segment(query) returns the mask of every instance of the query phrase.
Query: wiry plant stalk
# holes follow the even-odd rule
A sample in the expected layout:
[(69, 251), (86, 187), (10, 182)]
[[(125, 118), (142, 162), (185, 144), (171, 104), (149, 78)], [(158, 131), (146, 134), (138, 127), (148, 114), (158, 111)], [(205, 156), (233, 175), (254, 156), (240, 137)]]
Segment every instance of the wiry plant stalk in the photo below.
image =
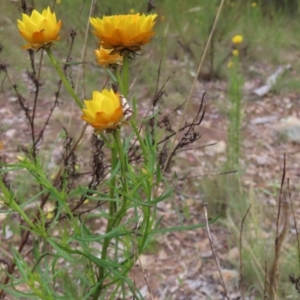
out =
[(242, 248), (243, 233), (243, 229), (244, 223), (249, 212), (251, 208), (251, 205), (250, 205), (247, 210), (242, 220), (241, 224), (239, 242), (239, 251), (240, 269), (240, 277), (239, 284), (241, 295), (242, 300), (246, 299), (245, 298), (244, 296), (243, 275), (243, 259), (242, 252), (243, 246)]
[[(289, 223), (288, 208), (288, 202), (284, 201), (283, 189), (285, 180), (286, 170), (286, 158), (284, 154), (284, 162), (282, 176), (280, 191), (276, 223), (276, 233), (274, 249), (275, 253), (272, 265), (269, 276), (269, 295), (270, 299), (278, 300), (277, 292), (278, 290), (279, 272), (279, 268), (278, 266), (282, 247), (288, 228)], [(283, 219), (283, 223), (281, 231), (279, 230), (280, 224), (280, 219)], [(283, 214), (282, 212), (283, 209)]]
[(216, 263), (218, 271), (219, 272), (223, 288), (224, 288), (225, 293), (227, 300), (230, 300), (231, 298), (228, 288), (223, 277), (223, 276), (220, 265), (219, 260), (214, 248), (213, 241), (210, 230), (207, 211), (206, 205), (207, 207), (206, 202), (203, 206), (204, 210), (204, 214), (206, 225), (207, 232), (210, 244), (211, 249), (212, 251), (212, 255)]

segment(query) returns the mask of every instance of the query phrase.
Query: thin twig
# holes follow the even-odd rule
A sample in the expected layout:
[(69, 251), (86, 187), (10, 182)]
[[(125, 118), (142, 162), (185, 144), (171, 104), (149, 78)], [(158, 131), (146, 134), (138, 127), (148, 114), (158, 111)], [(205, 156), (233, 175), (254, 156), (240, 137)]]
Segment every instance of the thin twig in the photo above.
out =
[(297, 243), (298, 259), (298, 266), (300, 272), (300, 247), (299, 232), (297, 227), (297, 223), (294, 208), (293, 201), (291, 195), (289, 181), (289, 179), (287, 179), (288, 194), (291, 205), (292, 214), (295, 228), (296, 234)]
[[(200, 125), (204, 117), (205, 112), (206, 108), (206, 103), (204, 99), (205, 93), (204, 93), (202, 97), (200, 105), (197, 113), (192, 123), (188, 123), (184, 125), (175, 132), (172, 133), (166, 137), (165, 137), (157, 143), (159, 145), (163, 143), (167, 140), (174, 136), (175, 136), (173, 140), (175, 140), (177, 136), (176, 134), (186, 129), (186, 128), (190, 129), (191, 127)], [(201, 117), (200, 117), (199, 121), (196, 121), (197, 117), (198, 118), (203, 107), (204, 107)], [(175, 148), (179, 145), (177, 144), (172, 151), (173, 153), (176, 149)], [(173, 154), (169, 154), (170, 158), (166, 161), (170, 160)]]
[(252, 205), (250, 205), (247, 210), (242, 220), (241, 224), (239, 240), (239, 251), (240, 269), (240, 277), (239, 284), (241, 295), (242, 300), (246, 299), (244, 297), (243, 280), (243, 267), (242, 250), (242, 246), (243, 232), (243, 228), (245, 220), (250, 210), (251, 206)]
[[(60, 91), (62, 86), (62, 80), (59, 80), (58, 85), (57, 91), (55, 93), (55, 98), (54, 103), (50, 109), (50, 110), (45, 122), (44, 123), (43, 127), (40, 131), (37, 138), (36, 139), (35, 144), (37, 145), (40, 140), (43, 136), (44, 130), (45, 132), (46, 127), (49, 123), (49, 122), (54, 110), (58, 103)], [(70, 60), (74, 44), (76, 33), (75, 31), (71, 30), (70, 34), (71, 38), (71, 41), (68, 54), (67, 55), (65, 63), (63, 67), (63, 70), (65, 74), (69, 65), (68, 63)]]
[(286, 171), (286, 157), (284, 153), (283, 169), (282, 172), (282, 176), (280, 190), (279, 198), (278, 209), (276, 223), (276, 238), (280, 237), (279, 236), (279, 224), (281, 209), (282, 200), (283, 196), (283, 188), (285, 179)]
[(161, 42), (162, 38), (158, 40), (158, 41), (152, 48), (149, 52), (143, 63), (140, 68), (137, 72), (135, 77), (132, 81), (128, 90), (129, 91), (133, 88), (138, 78), (140, 78), (140, 74), (144, 68), (146, 64), (152, 55), (155, 49), (160, 42)]
[[(89, 33), (90, 25), (90, 21), (89, 21), (94, 9), (96, 2), (96, 0), (92, 0), (90, 5), (90, 9), (88, 18), (87, 19), (88, 21), (86, 27), (85, 35), (83, 43), (80, 61), (83, 62), (86, 54), (86, 46)], [(75, 86), (75, 90), (74, 88), (75, 93), (77, 93), (79, 84), (80, 72), (83, 65), (86, 65), (81, 63), (78, 69), (76, 81)], [(71, 113), (72, 111), (71, 116), (69, 122), (68, 128), (72, 127), (71, 126), (72, 121), (72, 117), (74, 116), (73, 112), (74, 108), (74, 101), (72, 102)], [(83, 68), (83, 75), (85, 71), (85, 68)], [(85, 99), (85, 94), (84, 97)]]
[(212, 238), (209, 225), (207, 210), (207, 205), (205, 202), (203, 206), (204, 210), (204, 214), (205, 218), (206, 226), (207, 231), (211, 249), (213, 257), (216, 263), (220, 276), (221, 280), (226, 296), (227, 299), (229, 300), (231, 299), (230, 294), (228, 290), (227, 286), (224, 280), (219, 262), (219, 260), (214, 249), (213, 241)]
[(165, 172), (169, 164), (169, 160), (171, 159), (173, 152), (176, 147), (175, 144), (175, 140), (176, 142), (179, 133), (179, 129), (181, 128), (183, 123), (186, 118), (186, 115), (187, 109), (191, 100), (197, 80), (203, 65), (207, 53), (209, 49), (212, 38), (216, 28), (217, 23), (219, 19), (225, 0), (221, 0), (220, 6), (219, 7), (208, 39), (202, 56), (199, 64), (198, 69), (193, 81), (192, 86), (189, 93), (186, 104), (185, 105), (184, 110), (179, 123), (177, 131), (172, 144), (162, 173), (166, 173)]
[(238, 172), (241, 170), (229, 170), (231, 171), (218, 172), (203, 174), (199, 174), (191, 176), (184, 176), (180, 178), (177, 179), (182, 180), (183, 180), (195, 178), (202, 177), (210, 176), (221, 175), (233, 174)]
[[(279, 262), (280, 254), (283, 243), (288, 227), (288, 203), (283, 201), (283, 188), (285, 180), (286, 170), (286, 157), (284, 153), (284, 162), (283, 167), (281, 184), (279, 198), (277, 217), (276, 224), (276, 235), (274, 248), (275, 254), (269, 277), (270, 282), (269, 289), (269, 295), (272, 300), (277, 300), (277, 296), (279, 276), (279, 266), (278, 268)], [(279, 225), (281, 214), (283, 218), (283, 227), (280, 233), (279, 230)], [(281, 212), (281, 208), (283, 208), (283, 215)]]
[(268, 274), (267, 261), (265, 261), (265, 273), (264, 288), (264, 300), (268, 299), (267, 290), (267, 282)]

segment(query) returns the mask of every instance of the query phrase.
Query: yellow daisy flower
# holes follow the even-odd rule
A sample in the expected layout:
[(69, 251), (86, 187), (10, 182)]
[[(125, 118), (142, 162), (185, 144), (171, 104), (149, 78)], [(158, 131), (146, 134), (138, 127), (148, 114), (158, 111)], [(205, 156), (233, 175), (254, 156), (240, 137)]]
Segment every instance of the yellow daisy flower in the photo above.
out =
[(120, 95), (111, 90), (104, 89), (102, 92), (94, 91), (92, 100), (84, 100), (85, 108), (81, 110), (84, 112), (81, 118), (93, 127), (99, 131), (107, 129), (114, 129), (119, 125), (123, 118), (123, 109)]
[(232, 55), (235, 56), (239, 56), (239, 50), (237, 49), (235, 49), (232, 51)]
[(237, 45), (241, 44), (243, 40), (243, 36), (241, 35), (235, 35), (232, 39), (232, 43), (236, 45)]
[(134, 52), (139, 51), (142, 46), (150, 42), (155, 32), (152, 30), (155, 23), (156, 14), (152, 14), (147, 16), (138, 14), (130, 14), (126, 15), (121, 15), (105, 16), (101, 19), (99, 18), (90, 18), (90, 22), (94, 29), (94, 34), (99, 38), (101, 42), (101, 46), (107, 49), (113, 49), (116, 51), (123, 51), (125, 50)]
[(104, 67), (108, 67), (112, 65), (118, 64), (122, 64), (123, 62), (123, 57), (118, 53), (113, 53), (112, 54), (113, 50), (109, 50), (105, 49), (102, 47), (101, 46), (99, 50), (95, 50), (95, 53), (98, 64)]
[(43, 10), (41, 15), (37, 10), (33, 10), (31, 15), (22, 14), (22, 20), (17, 20), (18, 24), (19, 31), (22, 36), (28, 43), (21, 48), (23, 49), (35, 49), (37, 50), (43, 47), (48, 47), (55, 41), (60, 40), (59, 33), (62, 23), (62, 21), (57, 22), (55, 13), (52, 13), (49, 7)]

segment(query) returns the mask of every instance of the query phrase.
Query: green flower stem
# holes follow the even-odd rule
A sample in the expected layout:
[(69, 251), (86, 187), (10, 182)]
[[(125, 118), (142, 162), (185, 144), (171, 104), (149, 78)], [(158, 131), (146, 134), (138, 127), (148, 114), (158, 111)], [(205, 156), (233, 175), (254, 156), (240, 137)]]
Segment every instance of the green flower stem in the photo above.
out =
[(144, 210), (144, 218), (146, 223), (145, 228), (143, 235), (143, 236), (139, 250), (140, 250), (139, 253), (141, 253), (144, 249), (145, 244), (148, 237), (148, 234), (151, 230), (151, 224), (150, 219), (151, 207), (145, 207)]
[(59, 64), (54, 57), (50, 48), (46, 49), (45, 50), (49, 57), (59, 76), (67, 90), (74, 100), (81, 110), (84, 107), (81, 101), (76, 94), (72, 88), (70, 84), (66, 78)]
[(138, 129), (138, 127), (135, 120), (135, 117), (133, 117), (131, 121), (130, 119), (130, 123), (138, 140), (143, 153), (144, 161), (144, 165), (147, 165), (148, 161), (148, 151)]
[(120, 85), (120, 80), (119, 83), (121, 90), (122, 95), (126, 98), (128, 96), (129, 84), (129, 58), (128, 54), (124, 53), (123, 59), (122, 76), (122, 85)]
[[(110, 216), (106, 230), (106, 233), (109, 233), (114, 227), (119, 225), (123, 215), (126, 211), (127, 204), (127, 200), (126, 196), (128, 192), (127, 182), (126, 179), (127, 163), (124, 156), (123, 146), (121, 140), (120, 135), (120, 131), (121, 130), (117, 129), (113, 131), (115, 141), (115, 145), (112, 148), (112, 169), (113, 171), (117, 164), (117, 151), (121, 165), (121, 172), (123, 192), (124, 195), (122, 205), (119, 211), (115, 214), (116, 209), (115, 204), (113, 201), (110, 202), (109, 207), (109, 216)], [(103, 288), (103, 282), (105, 275), (105, 270), (103, 266), (99, 266), (99, 275), (98, 279), (99, 285), (96, 290), (93, 296), (93, 300), (98, 299), (101, 292)], [(107, 252), (111, 240), (110, 236), (104, 239), (101, 256), (101, 260), (106, 260)], [(110, 197), (112, 200), (115, 196), (116, 181), (115, 176), (111, 179), (110, 186)]]
[[(113, 73), (108, 67), (106, 70), (109, 76), (114, 83), (117, 83), (118, 81), (114, 74)], [(117, 73), (119, 73), (118, 70)]]
[(122, 94), (123, 94), (123, 81), (122, 81), (120, 72), (119, 67), (116, 71), (116, 76), (118, 84)]
[(128, 189), (126, 177), (127, 170), (127, 162), (125, 159), (124, 150), (123, 152), (123, 147), (120, 136), (120, 130), (116, 129), (113, 133), (117, 148), (121, 167), (121, 178), (122, 182), (123, 198), (122, 204), (120, 209), (116, 215), (112, 224), (112, 227), (118, 226), (120, 222), (122, 217), (126, 211), (127, 204), (128, 198), (127, 200)]
[[(99, 285), (94, 294), (93, 297), (94, 300), (98, 299), (99, 296), (103, 287), (103, 282), (105, 270), (103, 266), (99, 266), (99, 275), (98, 279)], [(112, 229), (112, 223), (116, 209), (114, 201), (110, 201), (109, 206), (109, 218), (106, 230), (106, 234), (110, 232)], [(111, 147), (111, 170), (112, 172), (115, 168), (117, 164), (117, 151), (115, 143)], [(104, 239), (101, 256), (101, 259), (106, 260), (107, 252), (109, 244), (112, 238), (108, 237)], [(112, 177), (110, 181), (110, 190), (109, 195), (111, 200), (115, 198), (116, 179), (114, 174)]]
[[(111, 148), (111, 156), (112, 154), (111, 161), (111, 171), (112, 173), (117, 164), (117, 151), (116, 146), (114, 143)], [(109, 196), (110, 194), (110, 199), (114, 199), (115, 197), (116, 182), (116, 178), (115, 175), (111, 177), (110, 184), (110, 191)], [(116, 203), (112, 201), (110, 201), (109, 215), (111, 220), (112, 220), (113, 216), (116, 211)]]

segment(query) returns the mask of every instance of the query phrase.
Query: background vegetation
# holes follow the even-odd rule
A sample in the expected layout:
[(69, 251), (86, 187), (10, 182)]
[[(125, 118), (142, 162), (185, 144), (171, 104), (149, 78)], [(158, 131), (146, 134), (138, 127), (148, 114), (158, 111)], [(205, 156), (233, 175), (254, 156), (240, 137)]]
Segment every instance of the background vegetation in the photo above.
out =
[[(300, 89), (299, 80), (299, 42), (300, 38), (299, 9), (300, 2), (296, 0), (252, 1), (225, 1), (209, 50), (199, 76), (195, 95), (187, 109), (186, 121), (190, 121), (204, 91), (208, 103), (205, 121), (200, 130), (203, 139), (190, 151), (176, 158), (168, 175), (171, 181), (176, 172), (176, 196), (169, 206), (162, 211), (167, 214), (169, 210), (177, 217), (169, 222), (186, 220), (192, 223), (203, 214), (202, 203), (208, 203), (209, 218), (221, 217), (210, 226), (215, 229), (214, 238), (219, 244), (222, 268), (238, 271), (239, 275), (234, 284), (229, 284), (232, 293), (242, 290), (246, 299), (298, 299), (297, 278), (300, 274), (297, 224), (299, 207), (297, 199), (299, 193), (297, 143), (266, 136), (263, 130), (259, 140), (252, 133), (251, 120), (260, 117), (276, 115), (278, 121), (290, 115), (297, 117), (300, 111), (299, 102)], [(221, 1), (191, 0), (160, 0), (154, 1), (155, 11), (158, 15), (153, 42), (145, 47), (144, 54), (134, 61), (131, 73), (135, 86), (130, 92), (130, 97), (137, 97), (140, 111), (146, 110), (158, 89), (162, 87), (161, 114), (167, 114), (183, 103), (188, 95)], [(90, 1), (71, 0), (51, 1), (27, 1), (33, 7), (40, 10), (49, 5), (53, 6), (58, 18), (63, 20), (62, 38), (53, 50), (58, 57), (67, 57), (70, 40), (69, 35), (71, 28), (77, 32), (71, 59), (72, 66), (69, 76), (75, 82), (79, 82), (78, 93), (81, 98), (89, 98), (93, 90), (102, 88), (106, 80), (106, 74), (96, 65), (93, 52), (97, 42), (92, 33), (88, 35), (83, 62), (86, 73), (79, 71), (77, 62), (81, 62), (83, 41), (90, 9)], [(1, 51), (0, 62), (8, 65), (12, 76), (24, 95), (30, 96), (32, 89), (26, 77), (29, 64), (29, 54), (20, 49), (23, 42), (17, 32), (16, 21), (21, 15), (20, 1), (1, 1), (0, 34)], [(48, 170), (50, 176), (55, 173), (56, 145), (62, 145), (61, 128), (67, 128), (70, 136), (74, 136), (80, 123), (79, 117), (75, 117), (66, 92), (62, 90), (60, 97), (61, 110), (55, 113), (51, 128), (45, 137), (40, 155), (45, 158), (44, 168)], [(15, 119), (13, 123), (6, 122), (1, 125), (4, 153), (10, 161), (22, 154), (21, 146), (28, 137), (21, 132), (27, 128)], [(135, 12), (146, 12), (148, 1), (97, 1), (92, 15), (97, 16)], [(254, 97), (252, 91), (261, 85), (279, 66), (291, 64), (292, 70), (283, 74), (265, 97)], [(18, 108), (14, 101), (14, 92), (4, 75), (0, 73), (1, 87), (0, 99), (2, 108), (11, 107), (12, 115), (18, 115)], [(54, 96), (53, 86), (57, 85), (57, 78), (46, 59), (44, 68), (49, 72), (41, 90), (47, 111), (47, 101)], [(30, 181), (24, 182), (23, 174), (19, 173), (13, 177), (13, 187), (23, 186), (18, 192), (21, 201), (27, 201), (33, 190), (39, 191)], [(69, 299), (78, 299), (74, 292), (75, 279), (62, 273), (60, 287)], [(21, 233), (21, 228), (17, 226), (13, 216), (2, 220), (3, 241), (12, 247), (16, 244), (14, 240), (5, 240), (5, 229), (8, 225), (15, 236)], [(264, 141), (270, 139), (263, 151), (271, 151), (274, 159), (273, 163), (261, 166), (255, 157)], [(211, 142), (225, 141), (226, 149), (213, 157), (210, 147), (200, 148)], [(239, 55), (235, 58), (231, 51), (235, 49), (231, 38), (237, 34), (243, 36), (244, 40), (238, 47)], [(165, 243), (154, 243), (149, 246), (149, 253), (158, 253), (160, 248), (168, 248)], [(205, 263), (196, 276), (210, 276), (209, 269)], [(278, 283), (277, 297), (269, 286), (277, 279)], [(12, 138), (5, 133), (14, 128), (19, 133)], [(164, 299), (181, 299), (168, 291)], [(240, 256), (229, 256), (231, 249), (239, 249)], [(293, 103), (291, 107), (282, 106), (286, 98)], [(262, 112), (258, 112), (265, 103), (272, 103)], [(195, 243), (206, 236), (193, 237)], [(154, 276), (158, 272), (149, 268), (148, 272)], [(81, 153), (83, 157), (87, 147), (81, 146)], [(88, 164), (86, 159), (82, 158), (81, 167)], [(179, 116), (172, 116), (172, 121), (179, 122)], [(287, 168), (282, 167), (286, 153)], [(36, 285), (29, 287), (38, 294)], [(85, 285), (85, 278), (80, 278), (80, 284)], [(278, 267), (279, 279), (275, 278)], [(245, 227), (241, 235), (241, 224)], [(283, 172), (286, 176), (282, 184)], [(76, 271), (76, 261), (72, 266)], [(48, 281), (47, 277), (38, 279)], [(290, 178), (289, 187), (286, 178)], [(189, 238), (183, 234), (182, 239)], [(43, 118), (42, 110), (39, 116)]]

